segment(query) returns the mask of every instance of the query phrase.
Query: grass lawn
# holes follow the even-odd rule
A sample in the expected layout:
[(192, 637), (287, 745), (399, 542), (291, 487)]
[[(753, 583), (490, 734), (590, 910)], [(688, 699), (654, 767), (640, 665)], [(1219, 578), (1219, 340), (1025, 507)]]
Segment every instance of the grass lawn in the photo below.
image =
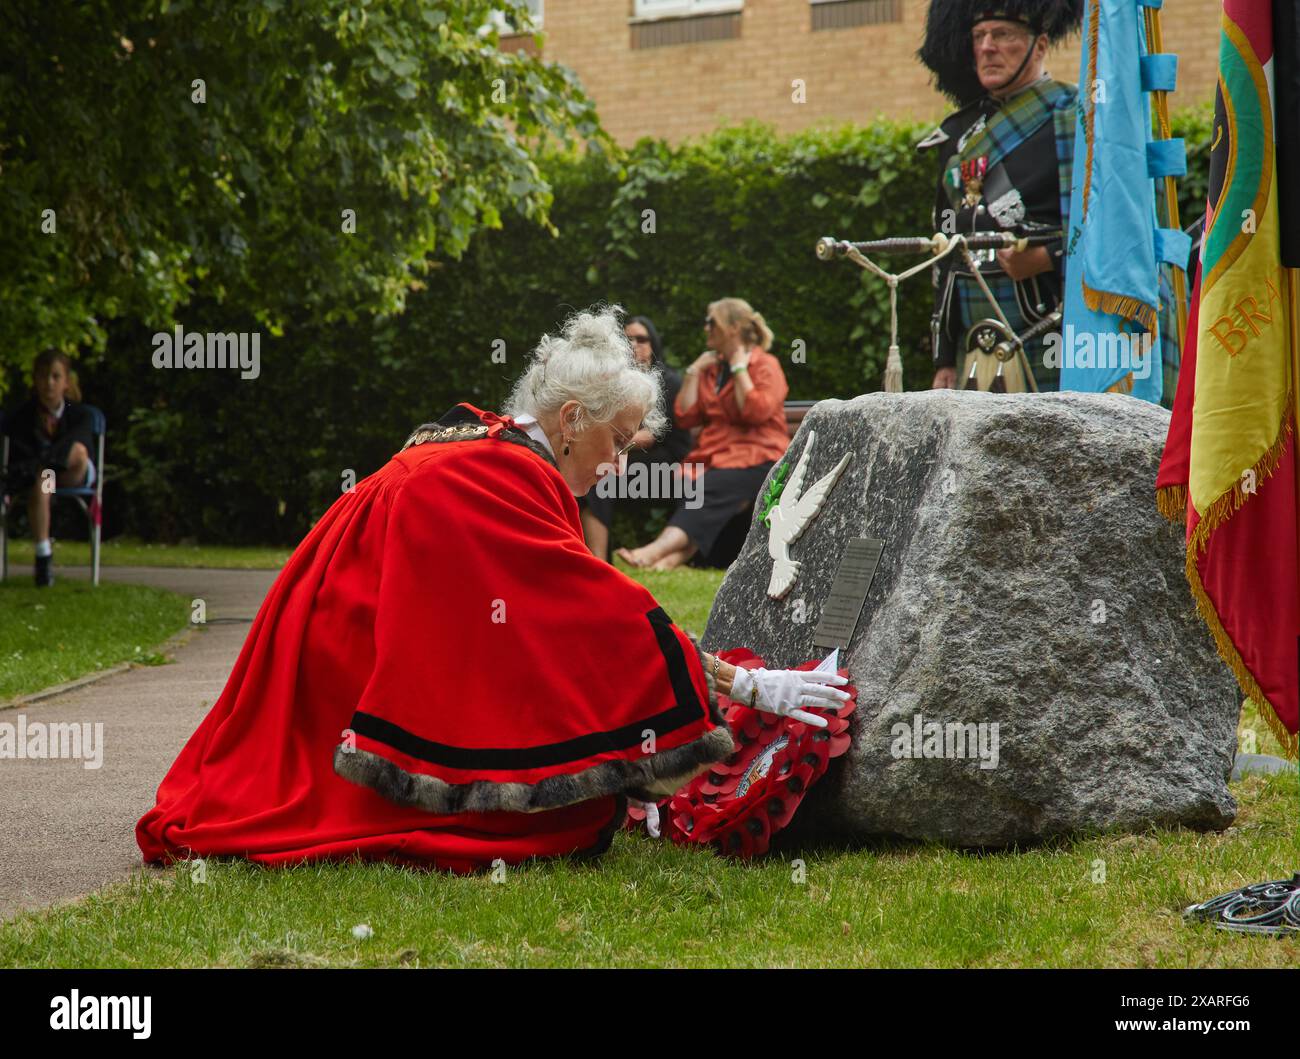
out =
[(725, 574), (723, 570), (701, 569), (686, 567), (671, 571), (649, 571), (626, 566), (621, 560), (616, 560), (616, 567), (633, 579), (646, 586), (676, 625), (700, 639), (703, 634), (712, 604)]
[[(250, 569), (279, 569), (290, 555), (292, 549), (183, 544), (156, 544), (123, 537), (117, 537), (101, 545), (101, 563), (107, 566), (139, 566)], [(89, 566), (91, 560), (89, 543), (59, 539), (55, 544), (56, 576), (58, 564)], [(31, 576), (33, 561), (32, 541), (25, 539), (10, 540), (10, 556), (11, 576)]]
[(173, 593), (141, 586), (104, 583), (95, 588), (85, 581), (57, 577), (54, 586), (38, 590), (30, 581), (10, 580), (0, 583), (0, 703), (126, 661), (157, 665), (167, 661), (152, 648), (189, 624), (189, 600)]
[[(624, 832), (604, 858), (591, 862), (539, 862), (507, 870), (499, 883), (489, 873), (465, 878), (371, 863), (267, 870), (236, 861), (207, 861), (204, 881), (195, 881), (192, 864), (152, 871), (52, 912), (27, 914), (0, 926), (0, 966), (81, 967), (438, 966), (442, 967), (715, 966), (735, 967), (1218, 966), (1284, 967), (1300, 965), (1300, 940), (1233, 936), (1180, 920), (1183, 906), (1246, 883), (1289, 876), (1297, 864), (1297, 779), (1251, 777), (1233, 788), (1242, 808), (1236, 824), (1222, 835), (1175, 831), (1081, 839), (1019, 853), (969, 854), (920, 845), (788, 850), (748, 865)], [(369, 925), (369, 939), (354, 938), (353, 926)], [(803, 882), (792, 864), (796, 855), (805, 861)]]
[[(23, 915), (0, 926), (0, 967), (376, 966), (519, 967), (637, 966), (732, 967), (1218, 966), (1283, 967), (1300, 965), (1300, 940), (1232, 936), (1181, 920), (1182, 907), (1247, 883), (1287, 877), (1300, 865), (1300, 781), (1295, 772), (1271, 777), (1252, 776), (1232, 786), (1241, 810), (1234, 825), (1221, 835), (1160, 829), (1137, 835), (1086, 836), (1016, 853), (963, 853), (921, 843), (885, 843), (861, 848), (780, 846), (767, 859), (745, 864), (632, 833), (619, 833), (609, 854), (593, 862), (544, 861), (467, 878), (377, 864), (323, 865), (269, 871), (235, 860), (209, 860), (198, 879), (194, 864), (149, 870), (67, 906)], [(666, 573), (628, 572), (648, 586), (677, 624), (699, 635), (723, 573), (686, 569)], [(1259, 753), (1278, 751), (1266, 724), (1248, 706), (1240, 730)], [(353, 936), (359, 923), (372, 929), (368, 939)]]

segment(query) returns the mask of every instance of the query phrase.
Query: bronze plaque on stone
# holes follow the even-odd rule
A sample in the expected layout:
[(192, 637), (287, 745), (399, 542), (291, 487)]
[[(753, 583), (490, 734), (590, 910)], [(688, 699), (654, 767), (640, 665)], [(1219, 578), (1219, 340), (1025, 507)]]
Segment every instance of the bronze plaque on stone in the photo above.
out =
[(847, 649), (857, 624), (883, 550), (883, 540), (869, 538), (853, 538), (848, 543), (822, 611), (814, 637), (814, 645), (829, 648), (836, 647)]

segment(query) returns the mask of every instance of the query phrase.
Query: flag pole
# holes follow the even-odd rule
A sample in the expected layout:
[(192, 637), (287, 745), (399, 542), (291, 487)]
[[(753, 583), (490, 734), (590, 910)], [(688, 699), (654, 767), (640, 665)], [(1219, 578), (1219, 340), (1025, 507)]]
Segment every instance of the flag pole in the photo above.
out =
[[(1175, 300), (1179, 353), (1185, 348), (1188, 319), (1188, 306), (1184, 267), (1174, 267), (1173, 272), (1173, 281)], [(1144, 13), (1148, 50), (1149, 55), (1163, 52), (1162, 33), (1159, 8), (1146, 7)], [(1175, 180), (1173, 176), (1166, 175), (1162, 178), (1167, 225), (1172, 229), (1180, 230), (1181, 226)], [(1162, 139), (1172, 139), (1169, 115), (1167, 90), (1155, 90), (1153, 94), (1153, 106)]]

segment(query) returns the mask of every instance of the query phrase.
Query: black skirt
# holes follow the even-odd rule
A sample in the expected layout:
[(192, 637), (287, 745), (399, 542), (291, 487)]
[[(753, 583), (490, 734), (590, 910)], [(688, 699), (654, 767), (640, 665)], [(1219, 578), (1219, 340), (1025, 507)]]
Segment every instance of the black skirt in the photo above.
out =
[(769, 461), (752, 467), (740, 468), (710, 468), (705, 471), (699, 483), (701, 505), (694, 508), (687, 507), (684, 499), (678, 502), (678, 506), (668, 524), (682, 530), (698, 548), (701, 555), (709, 554), (723, 529), (731, 519), (754, 503), (775, 461)]

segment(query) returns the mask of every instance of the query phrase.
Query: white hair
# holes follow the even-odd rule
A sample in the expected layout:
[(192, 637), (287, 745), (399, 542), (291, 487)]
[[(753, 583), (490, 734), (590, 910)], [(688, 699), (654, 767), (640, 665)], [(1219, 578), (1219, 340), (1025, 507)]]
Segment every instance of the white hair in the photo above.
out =
[(658, 438), (669, 424), (664, 405), (661, 372), (639, 363), (624, 330), (622, 306), (596, 306), (586, 311), (575, 312), (564, 321), (559, 336), (544, 335), (531, 355), (531, 362), (516, 383), (503, 408), (507, 415), (529, 414), (538, 419), (558, 412), (567, 401), (576, 400), (583, 409), (576, 428), (579, 432), (596, 423), (609, 423), (624, 407), (637, 406), (644, 409), (642, 424)]

